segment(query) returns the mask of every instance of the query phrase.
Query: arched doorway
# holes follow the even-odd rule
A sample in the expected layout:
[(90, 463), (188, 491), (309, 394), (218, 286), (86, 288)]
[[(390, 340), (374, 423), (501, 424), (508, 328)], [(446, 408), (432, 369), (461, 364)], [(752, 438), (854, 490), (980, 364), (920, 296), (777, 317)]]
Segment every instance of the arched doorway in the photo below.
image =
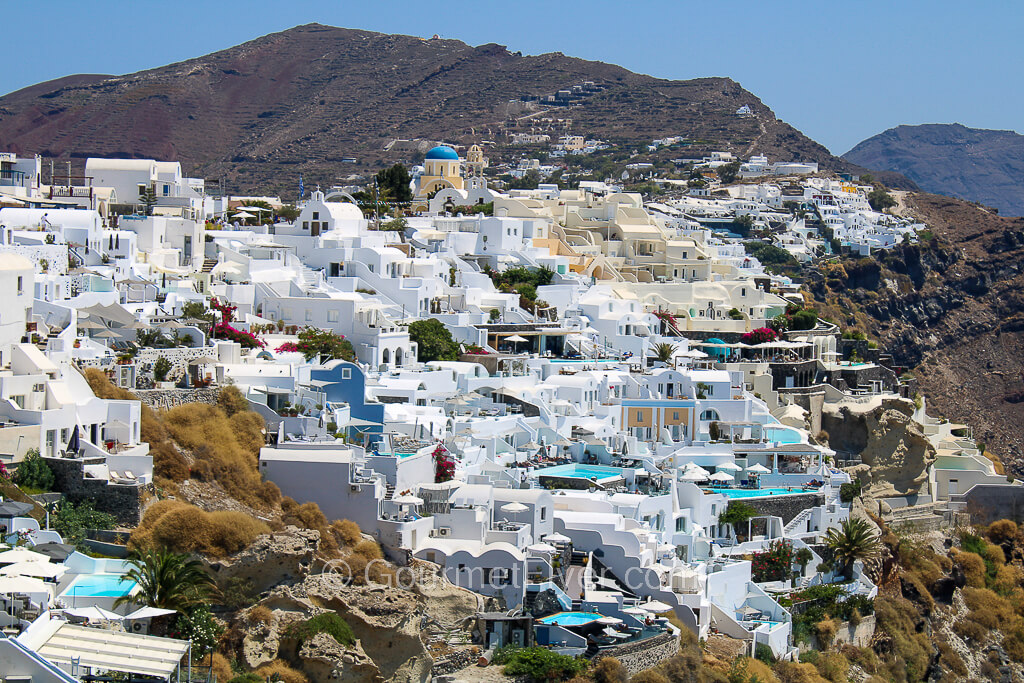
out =
[(391, 356), (389, 349), (384, 349), (382, 356), (382, 364), (389, 364)]

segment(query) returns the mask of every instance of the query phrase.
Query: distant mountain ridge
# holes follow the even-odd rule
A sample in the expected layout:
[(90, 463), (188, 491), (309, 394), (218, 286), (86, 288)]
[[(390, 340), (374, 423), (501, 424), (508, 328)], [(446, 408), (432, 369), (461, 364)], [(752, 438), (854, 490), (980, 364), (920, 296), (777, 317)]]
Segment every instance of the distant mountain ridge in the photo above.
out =
[[(62, 158), (123, 156), (184, 161), (189, 174), (226, 179), (232, 192), (295, 184), (301, 171), (309, 184), (335, 182), (339, 175), (411, 159), (410, 145), (388, 145), (394, 140), (442, 140), (462, 144), (508, 140), (505, 133), (552, 125), (551, 120), (572, 119), (571, 132), (636, 146), (662, 136), (683, 135), (693, 141), (685, 157), (716, 149), (730, 150), (742, 156), (763, 153), (774, 159), (817, 161), (825, 170), (860, 171), (779, 119), (758, 98), (727, 77), (670, 81), (633, 73), (619, 66), (567, 57), (558, 52), (528, 57), (492, 43), (475, 47), (457, 41), (384, 34), (311, 24), (268, 35), (209, 55), (125, 76), (75, 75), (32, 86), (0, 97), (0, 150)], [(548, 106), (537, 99), (588, 81), (595, 87), (569, 107)], [(754, 116), (737, 116), (742, 105), (750, 106)]]
[(1001, 215), (1024, 216), (1024, 136), (1009, 130), (974, 129), (956, 123), (948, 124), (901, 125), (874, 136), (858, 144), (842, 157), (863, 167), (900, 173), (911, 179), (926, 191), (978, 202), (998, 209)]

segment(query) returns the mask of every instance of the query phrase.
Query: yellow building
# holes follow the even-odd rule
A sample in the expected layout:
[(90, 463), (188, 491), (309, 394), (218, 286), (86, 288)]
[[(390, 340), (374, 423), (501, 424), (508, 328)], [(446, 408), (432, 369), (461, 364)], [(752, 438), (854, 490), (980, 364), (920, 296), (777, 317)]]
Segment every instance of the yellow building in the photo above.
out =
[(438, 146), (431, 149), (425, 156), (425, 170), (418, 180), (417, 190), (412, 205), (414, 211), (428, 211), (428, 201), (435, 194), (441, 190), (450, 188), (460, 190), (464, 189), (464, 181), (462, 175), (462, 161), (453, 148), (445, 146)]

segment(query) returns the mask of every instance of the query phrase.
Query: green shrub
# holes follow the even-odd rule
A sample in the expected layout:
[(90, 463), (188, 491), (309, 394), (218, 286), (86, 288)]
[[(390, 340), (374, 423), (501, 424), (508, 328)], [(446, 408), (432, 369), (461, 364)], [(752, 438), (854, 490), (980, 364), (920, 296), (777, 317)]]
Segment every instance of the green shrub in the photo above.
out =
[(853, 482), (845, 483), (840, 486), (840, 500), (844, 503), (851, 503), (861, 492), (861, 484), (859, 480), (854, 480)]
[(52, 471), (40, 454), (38, 450), (33, 448), (28, 451), (23, 461), (19, 464), (14, 477), (14, 483), (20, 487), (44, 491), (51, 491), (55, 481), (55, 477)]
[(587, 669), (586, 661), (560, 654), (542, 647), (520, 648), (513, 646), (507, 646), (495, 652), (494, 663), (504, 665), (504, 673), (508, 676), (526, 676), (537, 681), (560, 681), (584, 674)]
[(756, 659), (767, 664), (772, 664), (775, 660), (774, 654), (769, 646), (763, 643), (758, 643), (755, 648), (755, 659)]
[(327, 612), (315, 616), (305, 621), (293, 624), (287, 629), (287, 635), (299, 641), (300, 644), (312, 638), (319, 633), (325, 633), (333, 638), (341, 645), (350, 645), (355, 643), (355, 637), (350, 627), (342, 617), (334, 612)]

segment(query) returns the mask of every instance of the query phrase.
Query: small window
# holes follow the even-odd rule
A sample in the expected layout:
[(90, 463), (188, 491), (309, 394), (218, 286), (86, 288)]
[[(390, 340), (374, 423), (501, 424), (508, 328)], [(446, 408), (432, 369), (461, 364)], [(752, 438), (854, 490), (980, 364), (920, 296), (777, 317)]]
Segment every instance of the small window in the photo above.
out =
[(679, 420), (679, 413), (677, 412), (673, 412), (673, 420)]
[(638, 410), (636, 416), (636, 420), (638, 421), (642, 421), (643, 419), (643, 412)]
[(312, 310), (307, 308), (306, 310), (305, 308), (305, 320), (310, 323), (313, 319), (313, 314)]
[(463, 571), (465, 570), (466, 565), (462, 563), (459, 563), (457, 566), (458, 571), (462, 572)]
[(304, 230), (308, 230), (309, 228), (309, 221), (303, 221), (302, 228)]
[(351, 368), (343, 368), (342, 371), (342, 379), (345, 380), (351, 379)]
[(546, 507), (542, 506), (540, 509), (540, 519), (541, 521), (545, 521), (546, 517)]
[(23, 277), (18, 275), (17, 280), (17, 291), (19, 295), (24, 293), (23, 292)]
[(327, 322), (339, 322), (339, 314), (337, 310), (330, 310), (327, 314)]
[(313, 220), (319, 220), (319, 212), (313, 212), (312, 216)]

